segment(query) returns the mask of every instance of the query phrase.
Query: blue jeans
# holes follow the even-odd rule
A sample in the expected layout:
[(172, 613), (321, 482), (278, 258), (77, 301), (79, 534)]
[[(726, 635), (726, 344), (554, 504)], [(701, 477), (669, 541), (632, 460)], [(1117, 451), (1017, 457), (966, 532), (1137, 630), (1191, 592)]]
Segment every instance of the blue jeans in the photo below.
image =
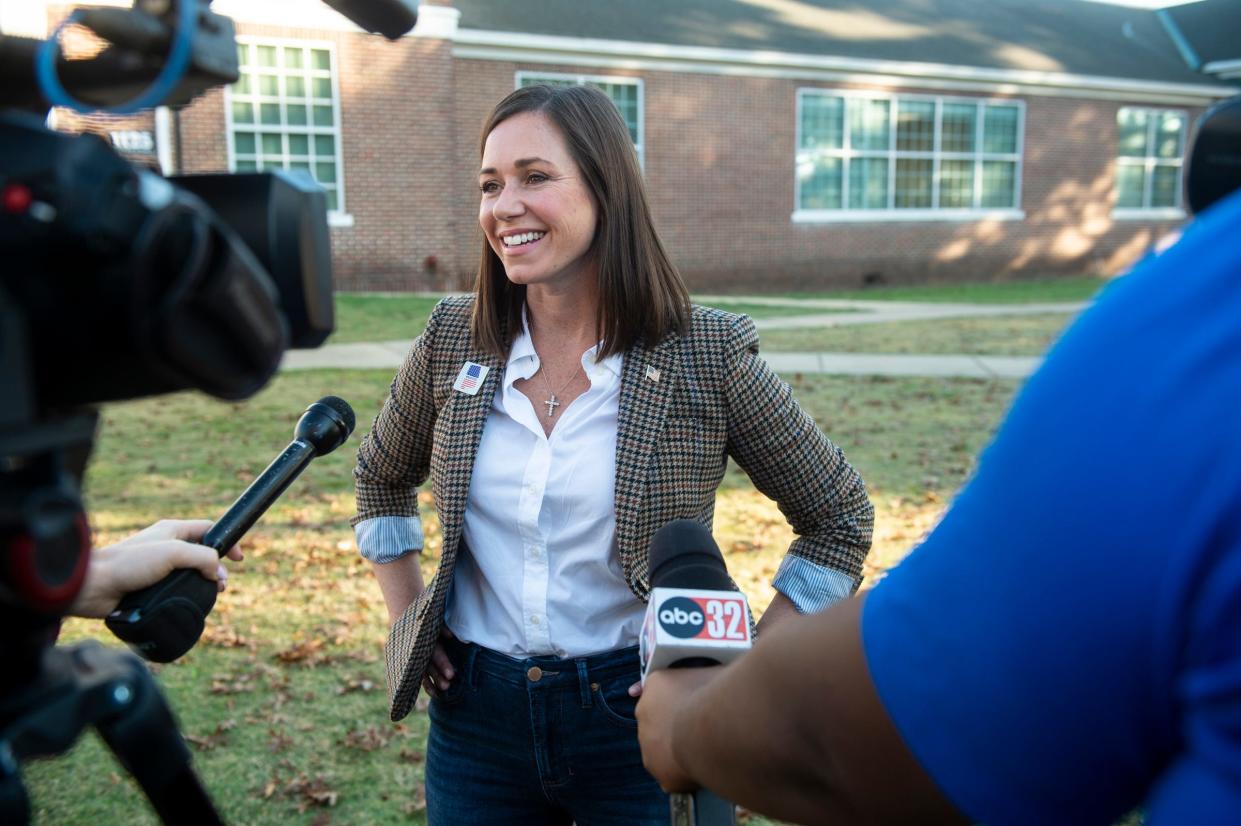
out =
[(571, 824), (585, 826), (669, 824), (669, 800), (642, 765), (634, 713), (636, 702), (626, 691), (638, 678), (639, 661), (636, 647), (575, 659), (540, 657), (517, 660), (482, 647), (453, 640), (446, 646), (456, 674), (445, 694), (431, 701), (425, 782), (429, 826), (505, 826)]

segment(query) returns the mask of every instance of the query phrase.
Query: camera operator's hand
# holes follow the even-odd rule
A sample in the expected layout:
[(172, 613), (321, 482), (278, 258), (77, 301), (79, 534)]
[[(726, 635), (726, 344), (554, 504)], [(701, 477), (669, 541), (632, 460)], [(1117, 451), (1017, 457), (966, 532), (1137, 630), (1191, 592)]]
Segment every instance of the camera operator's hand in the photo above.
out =
[[(227, 572), (214, 549), (196, 544), (212, 524), (209, 520), (163, 520), (115, 544), (93, 550), (83, 588), (68, 613), (82, 617), (105, 618), (126, 594), (154, 584), (176, 569), (191, 568), (199, 570), (206, 579), (218, 581), (219, 590), (223, 591), (227, 581)], [(243, 558), (239, 546), (234, 546), (227, 554), (228, 558), (239, 561)]]

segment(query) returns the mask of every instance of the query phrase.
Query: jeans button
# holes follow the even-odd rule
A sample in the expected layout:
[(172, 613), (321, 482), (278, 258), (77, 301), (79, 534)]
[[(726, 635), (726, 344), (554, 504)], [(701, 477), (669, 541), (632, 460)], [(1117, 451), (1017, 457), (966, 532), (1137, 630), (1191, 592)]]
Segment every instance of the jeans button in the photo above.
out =
[(542, 678), (543, 673), (540, 667), (534, 666), (527, 671), (527, 677), (530, 682), (537, 682)]

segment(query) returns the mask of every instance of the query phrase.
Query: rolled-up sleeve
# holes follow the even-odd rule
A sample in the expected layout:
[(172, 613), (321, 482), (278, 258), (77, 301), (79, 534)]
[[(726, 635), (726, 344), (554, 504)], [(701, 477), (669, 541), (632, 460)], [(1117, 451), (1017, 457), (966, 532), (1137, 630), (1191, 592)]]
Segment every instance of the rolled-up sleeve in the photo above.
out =
[(356, 542), (360, 554), (371, 562), (382, 564), (392, 562), (410, 553), (421, 551), (423, 547), (423, 539), (420, 519), (416, 516), (412, 517), (399, 517), (390, 516), (372, 518), (357, 523), (354, 527)]

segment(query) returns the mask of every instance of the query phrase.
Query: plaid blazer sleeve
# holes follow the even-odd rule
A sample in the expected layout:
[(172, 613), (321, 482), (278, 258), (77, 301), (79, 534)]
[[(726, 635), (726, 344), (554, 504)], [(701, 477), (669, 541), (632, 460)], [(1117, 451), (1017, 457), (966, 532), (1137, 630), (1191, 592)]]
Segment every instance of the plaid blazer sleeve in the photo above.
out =
[(354, 473), (358, 514), (350, 522), (355, 525), (366, 519), (383, 516), (414, 516), (418, 514), (417, 489), (426, 479), (429, 473), (433, 431), (439, 408), (433, 393), (432, 361), (436, 334), (446, 304), (441, 302), (435, 309), (422, 333), (416, 340), (390, 386), (390, 393), (360, 446)]
[(758, 334), (750, 317), (732, 316), (725, 352), (726, 378), (723, 391), (728, 411), (728, 452), (748, 475), (757, 489), (775, 501), (797, 535), (788, 552), (815, 564), (837, 570), (852, 578), (855, 589), (861, 581), (863, 564), (871, 545), (874, 511), (859, 474), (796, 401), (790, 388), (758, 354)]

